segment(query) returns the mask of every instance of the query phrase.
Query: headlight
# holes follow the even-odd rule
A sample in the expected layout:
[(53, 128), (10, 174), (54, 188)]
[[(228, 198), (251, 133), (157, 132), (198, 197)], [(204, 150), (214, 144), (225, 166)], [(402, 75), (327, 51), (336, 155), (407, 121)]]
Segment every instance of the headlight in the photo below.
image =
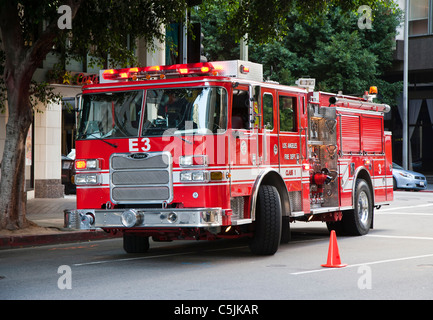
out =
[(406, 178), (412, 178), (414, 177), (410, 174), (408, 173), (399, 172), (400, 175)]
[(198, 166), (207, 166), (207, 157), (206, 155), (202, 155), (194, 156), (190, 155), (188, 156), (180, 156), (179, 159), (179, 165), (183, 167)]
[(73, 161), (63, 161), (62, 165), (62, 169), (64, 169), (68, 170), (72, 168), (73, 166)]
[(186, 181), (192, 181), (192, 172), (190, 171), (184, 171), (180, 173), (180, 180), (185, 182)]
[(180, 166), (192, 166), (193, 164), (193, 156), (180, 156), (179, 158), (179, 162)]
[(192, 173), (192, 180), (195, 181), (203, 181), (207, 180), (205, 178), (205, 172), (201, 171), (196, 171)]
[(93, 185), (100, 184), (100, 175), (98, 174), (76, 174), (75, 177), (74, 181), (76, 185)]
[(94, 170), (92, 169), (97, 169), (98, 167), (98, 161), (97, 159), (93, 159), (91, 160), (87, 160), (87, 169)]
[(201, 182), (208, 181), (209, 179), (209, 172), (205, 171), (182, 171), (180, 174), (180, 180), (183, 182)]

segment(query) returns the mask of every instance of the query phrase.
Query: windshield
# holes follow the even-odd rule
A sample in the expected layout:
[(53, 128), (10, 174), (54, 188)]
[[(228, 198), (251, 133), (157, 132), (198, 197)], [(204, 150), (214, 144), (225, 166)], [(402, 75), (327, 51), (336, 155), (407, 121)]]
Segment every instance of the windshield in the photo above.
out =
[(404, 168), (399, 165), (395, 163), (392, 163), (392, 167), (398, 169), (404, 170)]
[(169, 133), (174, 134), (216, 133), (225, 130), (227, 126), (227, 94), (225, 88), (215, 87), (202, 87), (200, 88), (189, 88), (159, 89), (147, 90), (142, 135), (146, 136), (161, 135)]
[(135, 91), (106, 93), (91, 94), (83, 95), (83, 101), (79, 126), (78, 129), (78, 139), (93, 139), (104, 138), (127, 137), (134, 137), (138, 136), (139, 125), (143, 98), (143, 90)]

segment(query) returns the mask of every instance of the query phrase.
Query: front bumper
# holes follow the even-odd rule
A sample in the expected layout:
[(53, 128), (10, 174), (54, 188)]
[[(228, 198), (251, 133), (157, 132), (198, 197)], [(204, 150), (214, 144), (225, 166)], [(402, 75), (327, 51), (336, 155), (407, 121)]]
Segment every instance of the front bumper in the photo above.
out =
[(425, 190), (427, 187), (427, 180), (408, 179), (406, 178), (399, 178), (397, 181), (397, 188), (402, 189), (422, 190)]
[(182, 227), (217, 227), (223, 225), (226, 214), (225, 210), (218, 208), (203, 208), (181, 209), (176, 208), (174, 209), (124, 209), (96, 210), (92, 209), (64, 210), (64, 224), (65, 228), (76, 229), (119, 228), (137, 228)]

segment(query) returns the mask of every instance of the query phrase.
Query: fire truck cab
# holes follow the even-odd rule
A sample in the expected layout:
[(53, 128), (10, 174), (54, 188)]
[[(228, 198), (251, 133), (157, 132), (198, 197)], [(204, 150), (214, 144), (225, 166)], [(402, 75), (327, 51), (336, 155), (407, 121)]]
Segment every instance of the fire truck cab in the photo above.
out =
[(182, 239), (210, 240), (228, 238), (250, 237), (250, 250), (256, 254), (275, 254), (280, 243), (290, 241), (290, 221), (325, 221), (329, 229), (352, 235), (365, 235), (373, 225), (374, 208), (390, 202), (393, 197), (391, 147), (391, 134), (384, 131), (383, 116), (390, 106), (374, 103), (371, 93), (360, 98), (314, 91), (314, 79), (300, 79), (294, 87), (263, 81), (262, 65), (236, 60), (209, 63), (103, 70), (100, 75), (101, 83), (84, 86), (80, 102), (80, 113), (76, 140), (75, 181), (77, 188), (77, 209), (65, 211), (65, 226), (74, 229), (102, 229), (108, 232), (122, 232), (125, 252), (144, 252), (148, 250), (150, 236), (155, 242)]

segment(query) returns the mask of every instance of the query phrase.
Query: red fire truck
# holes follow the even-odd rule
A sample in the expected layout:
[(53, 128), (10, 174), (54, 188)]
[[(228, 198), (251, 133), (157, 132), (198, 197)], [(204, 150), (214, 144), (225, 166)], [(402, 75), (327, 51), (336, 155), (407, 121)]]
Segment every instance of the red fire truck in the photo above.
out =
[(77, 189), (77, 209), (65, 211), (65, 227), (80, 229), (102, 229), (108, 232), (122, 232), (125, 252), (144, 252), (148, 250), (150, 237), (155, 241), (169, 241), (177, 239), (209, 240), (227, 238), (249, 237), (251, 251), (256, 254), (275, 254), (279, 245), (290, 240), (290, 221), (325, 221), (328, 229), (350, 235), (365, 235), (373, 225), (374, 209), (393, 200), (391, 145), (391, 134), (384, 131), (383, 115), (391, 109), (388, 105), (373, 103), (374, 94), (366, 93), (362, 98), (314, 91), (314, 79), (299, 79), (296, 86), (287, 86), (272, 82), (263, 82), (262, 65), (250, 62), (234, 60), (219, 62), (104, 70), (100, 74), (101, 83), (85, 86), (80, 97), (80, 112), (76, 145), (75, 182)]

